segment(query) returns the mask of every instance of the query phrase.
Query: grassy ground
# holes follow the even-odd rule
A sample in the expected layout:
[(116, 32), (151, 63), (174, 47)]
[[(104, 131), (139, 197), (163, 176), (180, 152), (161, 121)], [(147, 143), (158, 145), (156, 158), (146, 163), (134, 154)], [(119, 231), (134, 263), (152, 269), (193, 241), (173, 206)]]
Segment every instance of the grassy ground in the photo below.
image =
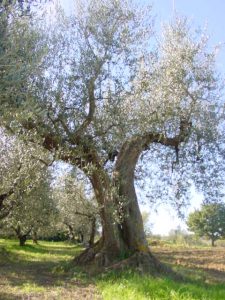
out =
[(123, 300), (127, 299), (132, 300), (140, 300), (144, 299), (155, 300), (195, 300), (199, 299), (204, 300), (225, 300), (225, 285), (214, 285), (204, 284), (200, 281), (196, 282), (191, 282), (193, 281), (183, 283), (177, 282), (169, 278), (151, 278), (148, 276), (141, 276), (137, 274), (127, 272), (122, 274), (119, 276), (116, 274), (111, 274), (103, 279), (104, 280), (99, 283), (99, 287), (102, 291), (104, 300), (109, 300), (113, 299), (118, 300)]
[(97, 290), (91, 281), (84, 280), (81, 276), (79, 272), (75, 274), (71, 274), (71, 272), (64, 272), (68, 264), (75, 255), (81, 251), (81, 248), (64, 243), (44, 242), (40, 242), (39, 245), (34, 245), (29, 241), (25, 247), (18, 247), (18, 241), (10, 240), (0, 240), (0, 300), (6, 300), (10, 299), (14, 300), (21, 299), (31, 300), (36, 299), (45, 300), (58, 299), (62, 300), (73, 299), (91, 299), (99, 299)]
[(225, 249), (219, 247), (214, 249), (206, 248), (158, 247), (153, 247), (153, 253), (163, 261), (171, 265), (186, 277), (185, 281), (179, 282), (167, 277), (153, 277), (142, 275), (129, 271), (121, 273), (106, 273), (93, 277), (86, 274), (75, 268), (69, 268), (71, 259), (82, 250), (79, 247), (64, 243), (42, 242), (38, 245), (34, 245), (30, 242), (24, 247), (17, 246), (18, 242), (11, 240), (0, 240), (0, 299), (4, 300), (13, 299), (55, 299), (60, 300), (75, 299), (89, 299), (93, 300), (97, 299), (112, 300), (140, 300), (144, 299), (155, 300), (225, 300)]

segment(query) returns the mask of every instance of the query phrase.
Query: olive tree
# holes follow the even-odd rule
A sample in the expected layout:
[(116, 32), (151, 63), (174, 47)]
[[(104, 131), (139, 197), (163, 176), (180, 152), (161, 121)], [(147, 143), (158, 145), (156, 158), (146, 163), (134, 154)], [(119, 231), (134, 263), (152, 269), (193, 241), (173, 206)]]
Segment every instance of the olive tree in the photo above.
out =
[(19, 240), (20, 246), (24, 246), (28, 236), (34, 234), (34, 241), (37, 242), (37, 237), (38, 233), (46, 232), (51, 226), (52, 222), (54, 223), (55, 216), (56, 212), (56, 208), (52, 199), (52, 195), (48, 179), (48, 173), (42, 172), (42, 178), (36, 186), (36, 187), (31, 190), (29, 194), (24, 195), (15, 199), (15, 203), (13, 208), (7, 216), (2, 222), (4, 229), (4, 227), (9, 230), (13, 230), (15, 234)]
[[(57, 158), (81, 169), (91, 182), (99, 209), (103, 233), (101, 241), (76, 259), (77, 263), (85, 263), (96, 258), (104, 265), (109, 265), (125, 253), (148, 270), (160, 266), (155, 258), (151, 255), (144, 232), (142, 220), (135, 189), (135, 172), (140, 157), (146, 153), (150, 153), (146, 168), (157, 162), (156, 153), (159, 163), (173, 164), (173, 181), (166, 178), (171, 187), (169, 197), (175, 196), (182, 200), (193, 179), (200, 188), (207, 182), (193, 176), (192, 170), (201, 172), (204, 180), (208, 161), (220, 158), (215, 141), (219, 137), (217, 120), (220, 116), (218, 96), (219, 92), (218, 78), (215, 72), (215, 52), (208, 52), (206, 35), (194, 35), (186, 19), (177, 18), (170, 24), (164, 27), (162, 36), (156, 44), (152, 38), (152, 21), (150, 9), (136, 7), (131, 1), (103, 0), (89, 1), (77, 1), (74, 16), (68, 19), (61, 14), (47, 34), (43, 28), (43, 40), (47, 41), (48, 54), (39, 61), (34, 71), (34, 76), (27, 75), (29, 95), (17, 101), (12, 98), (6, 97), (6, 103), (10, 103), (10, 108), (3, 119), (11, 130), (10, 118), (16, 120), (13, 129), (34, 135), (40, 146), (55, 154)], [(204, 154), (207, 159), (203, 160)]]
[(39, 183), (43, 174), (43, 170), (47, 167), (43, 162), (50, 163), (50, 161), (47, 154), (42, 151), (37, 150), (34, 144), (25, 144), (22, 140), (18, 139), (18, 137), (7, 134), (2, 128), (0, 131), (0, 171), (1, 175), (0, 180), (0, 220), (7, 216), (16, 204), (19, 198), (22, 199), (25, 195), (30, 193)]
[(215, 246), (215, 241), (221, 238), (225, 237), (225, 205), (222, 203), (212, 203), (210, 204), (206, 204), (202, 205), (201, 209), (195, 211), (189, 215), (187, 223), (189, 230), (194, 232), (197, 236), (210, 238), (212, 246)]
[(93, 196), (85, 194), (84, 185), (83, 181), (79, 182), (73, 172), (62, 174), (54, 184), (53, 192), (54, 198), (58, 212), (58, 220), (59, 218), (58, 226), (62, 231), (68, 231), (69, 236), (71, 240), (75, 241), (76, 239), (81, 242), (85, 242), (92, 246), (93, 246), (97, 227), (98, 214), (98, 210), (96, 205), (93, 200)]

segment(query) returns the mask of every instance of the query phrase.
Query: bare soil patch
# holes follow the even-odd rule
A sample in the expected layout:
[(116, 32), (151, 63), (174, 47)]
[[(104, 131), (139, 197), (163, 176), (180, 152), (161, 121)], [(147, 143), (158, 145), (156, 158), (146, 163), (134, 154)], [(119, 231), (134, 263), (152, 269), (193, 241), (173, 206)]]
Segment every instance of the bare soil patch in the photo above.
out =
[(202, 271), (203, 275), (206, 281), (212, 282), (216, 282), (225, 283), (225, 248), (221, 247), (209, 248), (199, 248), (171, 247), (161, 246), (159, 247), (152, 247), (151, 249), (158, 259), (166, 263), (179, 266), (184, 267), (188, 269), (198, 271)]

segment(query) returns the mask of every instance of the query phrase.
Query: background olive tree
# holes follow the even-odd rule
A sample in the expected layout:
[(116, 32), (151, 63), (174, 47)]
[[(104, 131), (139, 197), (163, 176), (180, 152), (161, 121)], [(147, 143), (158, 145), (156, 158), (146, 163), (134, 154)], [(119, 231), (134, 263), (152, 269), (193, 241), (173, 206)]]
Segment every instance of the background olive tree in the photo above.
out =
[(201, 209), (195, 211), (189, 215), (187, 223), (189, 230), (195, 233), (197, 236), (202, 237), (206, 237), (211, 240), (212, 247), (213, 246), (215, 246), (215, 241), (221, 238), (225, 238), (225, 207), (224, 203), (213, 203), (211, 204), (206, 204), (202, 205)]
[(7, 216), (14, 207), (18, 201), (18, 199), (22, 199), (40, 184), (41, 177), (43, 176), (43, 172), (46, 167), (44, 161), (47, 165), (50, 161), (48, 154), (39, 150), (33, 143), (25, 144), (24, 141), (15, 136), (6, 133), (2, 128), (0, 131), (0, 175), (1, 173), (0, 182), (0, 220)]
[(93, 199), (93, 195), (88, 196), (85, 192), (85, 186), (83, 181), (77, 179), (73, 171), (60, 175), (54, 183), (53, 192), (53, 196), (55, 204), (58, 210), (58, 223), (57, 225), (58, 229), (64, 232), (67, 231), (69, 236), (72, 241), (77, 241), (88, 244), (89, 246), (93, 246), (98, 225), (99, 213), (97, 205)]
[(55, 217), (57, 212), (56, 207), (53, 201), (52, 196), (52, 192), (50, 187), (50, 183), (48, 177), (48, 172), (44, 171), (47, 173), (42, 172), (42, 177), (39, 181), (37, 185), (27, 194), (21, 196), (14, 199), (15, 203), (13, 208), (7, 216), (2, 222), (2, 228), (9, 232), (13, 232), (19, 240), (20, 246), (24, 246), (28, 236), (32, 237), (33, 235), (33, 239), (36, 243), (39, 232), (43, 237), (55, 222)]

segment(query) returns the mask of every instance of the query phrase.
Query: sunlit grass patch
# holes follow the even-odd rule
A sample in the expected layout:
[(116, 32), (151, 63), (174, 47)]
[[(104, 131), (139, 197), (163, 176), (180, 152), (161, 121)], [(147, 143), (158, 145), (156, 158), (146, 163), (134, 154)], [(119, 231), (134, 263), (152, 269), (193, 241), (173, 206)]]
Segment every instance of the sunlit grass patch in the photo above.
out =
[(98, 279), (97, 284), (102, 293), (104, 300), (124, 300), (128, 299), (131, 300), (142, 300), (146, 299), (153, 300), (225, 300), (225, 285), (208, 285), (198, 281), (194, 282), (178, 282), (166, 277), (153, 277), (130, 272), (124, 272), (122, 273), (110, 273), (102, 276)]
[(34, 283), (30, 282), (28, 282), (24, 283), (20, 288), (20, 291), (26, 293), (33, 293), (37, 292), (35, 293), (44, 292), (46, 289), (42, 286), (40, 286)]
[(16, 260), (29, 261), (29, 262), (34, 261), (64, 261), (69, 260), (73, 258), (76, 252), (81, 252), (81, 247), (61, 242), (48, 242), (42, 241), (38, 243), (40, 244), (34, 245), (31, 241), (27, 241), (26, 245), (22, 247), (18, 245), (18, 240), (8, 240), (0, 239), (0, 247), (6, 252), (10, 253)]

